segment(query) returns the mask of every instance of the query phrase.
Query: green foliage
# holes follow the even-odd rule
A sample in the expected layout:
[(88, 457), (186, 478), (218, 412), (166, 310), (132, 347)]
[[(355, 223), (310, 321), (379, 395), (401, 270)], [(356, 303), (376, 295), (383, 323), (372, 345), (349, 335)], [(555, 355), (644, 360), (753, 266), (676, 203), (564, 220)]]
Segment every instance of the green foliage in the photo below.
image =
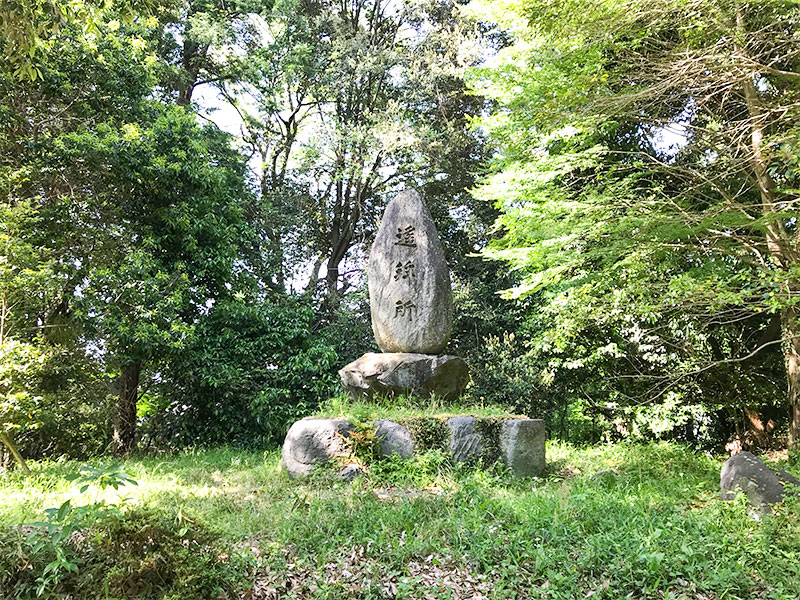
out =
[(113, 400), (110, 396), (108, 383), (98, 362), (78, 351), (50, 344), (37, 338), (30, 343), (11, 339), (0, 347), (0, 426), (12, 436), (27, 455), (36, 458), (44, 455), (82, 457), (101, 453), (109, 442), (107, 425), (113, 406)]
[[(79, 571), (79, 560), (72, 545), (74, 534), (94, 525), (103, 520), (124, 518), (118, 506), (99, 501), (84, 505), (74, 506), (69, 498), (57, 508), (45, 509), (46, 521), (33, 523), (36, 528), (29, 536), (30, 552), (31, 559), (37, 562), (43, 558), (47, 563), (36, 580), (36, 596), (57, 597), (55, 590), (62, 579), (72, 573), (76, 575)], [(137, 485), (137, 482), (122, 470), (121, 465), (113, 465), (99, 468), (83, 465), (79, 472), (66, 477), (66, 481), (74, 481), (76, 487), (80, 486), (79, 494), (83, 494), (94, 484), (101, 490), (111, 487), (115, 490), (124, 485)], [(25, 589), (23, 586), (20, 591), (24, 593)]]
[(315, 414), (321, 417), (352, 418), (359, 420), (386, 418), (392, 420), (421, 417), (441, 417), (449, 415), (469, 415), (485, 417), (509, 414), (509, 407), (497, 404), (474, 404), (469, 402), (447, 403), (436, 397), (424, 399), (413, 396), (402, 395), (387, 397), (377, 397), (370, 401), (355, 401), (347, 395), (340, 395), (329, 398), (321, 404)]
[[(339, 303), (349, 304), (343, 296), (357, 286), (353, 277), (346, 276), (373, 236), (384, 205), (401, 187), (421, 186), (446, 237), (453, 240), (453, 257), (473, 251), (472, 212), (461, 210), (462, 219), (451, 215), (449, 210), (475, 204), (465, 190), (474, 183), (474, 171), (485, 152), (481, 138), (470, 129), (469, 116), (479, 112), (483, 100), (468, 93), (461, 77), (464, 67), (478, 59), (474, 50), (475, 28), (448, 2), (401, 3), (396, 6), (362, 0), (307, 2), (288, 0), (276, 2), (262, 15), (270, 36), (254, 35), (245, 27), (237, 39), (247, 59), (231, 58), (232, 74), (216, 82), (243, 120), (245, 140), (261, 160), (261, 208), (257, 218), (268, 254), (279, 257), (273, 288), (282, 289), (291, 275), (313, 265), (309, 279), (291, 285), (322, 297), (323, 321), (335, 320)], [(325, 276), (319, 275), (321, 265), (326, 267)]]
[(43, 71), (36, 63), (43, 51), (52, 40), (66, 26), (80, 25), (88, 38), (97, 33), (98, 27), (109, 20), (118, 25), (117, 18), (129, 21), (139, 14), (148, 12), (155, 4), (150, 0), (129, 1), (116, 4), (114, 12), (107, 11), (113, 3), (93, 0), (4, 0), (0, 5), (0, 42), (16, 77), (33, 80), (44, 78)]
[(491, 465), (499, 459), (500, 450), (499, 436), (503, 418), (485, 418), (479, 419), (476, 423), (476, 429), (481, 438), (481, 456), (479, 457), (483, 465)]
[(96, 485), (99, 489), (103, 490), (110, 487), (116, 490), (125, 485), (138, 485), (138, 483), (122, 470), (122, 465), (118, 464), (102, 467), (95, 467), (88, 465), (83, 465), (78, 473), (68, 476), (66, 479), (73, 482), (75, 486), (80, 486), (79, 491), (81, 494), (87, 491), (92, 485)]
[(415, 444), (415, 450), (422, 454), (432, 450), (442, 452), (446, 452), (448, 449), (449, 432), (445, 424), (443, 419), (434, 417), (409, 417), (403, 421), (403, 424), (408, 427), (410, 433)]
[[(791, 341), (796, 265), (779, 254), (794, 252), (795, 208), (781, 200), (789, 180), (771, 146), (744, 146), (733, 141), (753, 134), (734, 114), (786, 114), (763, 127), (778, 139), (794, 138), (796, 83), (759, 68), (760, 61), (776, 60), (794, 66), (795, 56), (781, 45), (782, 28), (797, 18), (783, 3), (746, 5), (697, 2), (688, 13), (675, 3), (606, 2), (602, 3), (472, 3), (475, 13), (498, 21), (515, 42), (500, 50), (492, 65), (473, 70), (472, 86), (495, 101), (497, 107), (480, 121), (501, 150), (476, 194), (502, 211), (496, 225), (502, 234), (483, 254), (506, 263), (515, 279), (503, 296), (529, 301), (529, 319), (514, 331), (520, 346), (500, 349), (503, 371), (517, 370), (530, 385), (520, 391), (553, 423), (566, 423), (580, 403), (598, 419), (649, 420), (646, 435), (668, 435), (656, 415), (662, 402), (673, 406), (673, 436), (689, 421), (688, 412), (711, 416), (723, 427), (699, 441), (718, 443), (746, 428), (745, 409), (769, 412), (771, 405), (785, 403), (782, 391), (771, 383), (784, 377), (778, 320), (782, 321), (784, 344)], [(762, 150), (776, 171), (775, 188), (759, 192), (757, 166)], [(761, 81), (745, 103), (747, 79)], [(646, 407), (651, 416), (624, 414), (635, 407)], [(732, 419), (714, 414), (723, 406), (735, 414)], [(727, 101), (733, 89), (738, 90), (735, 108)], [(672, 146), (662, 141), (677, 130)], [(739, 49), (721, 52), (719, 44)], [(748, 74), (731, 79), (732, 71)]]
[[(214, 127), (199, 124), (190, 111), (154, 101), (155, 76), (152, 57), (145, 52), (144, 23), (122, 26), (101, 26), (91, 40), (71, 26), (55, 37), (44, 56), (42, 81), (22, 82), (6, 77), (0, 80), (7, 93), (1, 109), (9, 118), (0, 131), (4, 156), (1, 173), (5, 216), (3, 244), (12, 268), (2, 271), (4, 336), (13, 335), (18, 350), (28, 343), (31, 355), (52, 356), (54, 365), (75, 401), (52, 403), (73, 415), (63, 425), (86, 421), (93, 405), (98, 409), (89, 420), (100, 430), (93, 452), (108, 444), (109, 396), (115, 393), (135, 404), (116, 411), (125, 414), (124, 444), (129, 449), (135, 441), (136, 404), (140, 383), (147, 387), (170, 360), (191, 344), (197, 324), (214, 303), (244, 301), (258, 290), (240, 256), (255, 234), (244, 218), (252, 199), (246, 183), (244, 160), (231, 146), (230, 137)], [(16, 404), (52, 400), (53, 396), (42, 392), (32, 361), (25, 370), (27, 381), (15, 381)], [(73, 357), (77, 367), (68, 371), (66, 356)], [(25, 451), (39, 451), (23, 437)], [(25, 407), (17, 406), (14, 417), (22, 418)], [(79, 404), (84, 413), (66, 410)], [(60, 119), (46, 117), (55, 109)]]
[(349, 463), (353, 461), (360, 465), (370, 465), (380, 458), (380, 444), (382, 437), (377, 434), (378, 428), (372, 423), (355, 420), (351, 421), (352, 429), (344, 435), (340, 434), (344, 442), (347, 455), (340, 458)]
[(328, 397), (336, 383), (334, 372), (340, 360), (334, 346), (323, 336), (313, 333), (314, 313), (308, 305), (290, 298), (279, 302), (250, 305), (240, 301), (221, 302), (212, 307), (198, 328), (196, 337), (168, 367), (165, 384), (145, 413), (145, 434), (157, 445), (208, 445), (224, 443), (246, 446), (260, 446), (279, 443), (291, 423), (313, 411), (323, 398)]

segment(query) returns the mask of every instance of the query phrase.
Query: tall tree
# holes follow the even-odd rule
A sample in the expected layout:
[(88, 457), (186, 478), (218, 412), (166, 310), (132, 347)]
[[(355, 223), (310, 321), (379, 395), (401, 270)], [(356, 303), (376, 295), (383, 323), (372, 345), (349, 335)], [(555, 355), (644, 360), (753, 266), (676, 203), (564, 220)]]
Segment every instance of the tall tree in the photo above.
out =
[(74, 136), (66, 148), (84, 158), (95, 176), (85, 183), (90, 190), (92, 202), (111, 207), (104, 216), (114, 232), (115, 248), (103, 262), (95, 261), (86, 278), (86, 286), (81, 303), (87, 325), (101, 339), (120, 370), (119, 403), (114, 436), (118, 451), (131, 451), (135, 442), (136, 413), (142, 370), (149, 363), (161, 361), (188, 345), (196, 324), (213, 304), (232, 294), (237, 250), (248, 231), (243, 219), (247, 196), (242, 158), (230, 148), (230, 138), (212, 126), (198, 127), (194, 116), (180, 108), (154, 106), (143, 126), (131, 124), (121, 132), (103, 130)]
[[(38, 59), (42, 77), (35, 81), (18, 77), (14, 63), (5, 63), (0, 71), (0, 95), (4, 117), (0, 129), (0, 186), (8, 236), (3, 251), (11, 276), (3, 278), (5, 348), (28, 349), (15, 354), (20, 366), (25, 364), (25, 377), (17, 377), (9, 370), (5, 385), (8, 395), (41, 403), (45, 395), (36, 377), (46, 357), (58, 355), (64, 340), (80, 345), (73, 301), (84, 282), (87, 266), (96, 258), (101, 261), (107, 247), (106, 224), (99, 218), (98, 207), (77, 199), (85, 193), (82, 180), (64, 176), (63, 142), (66, 137), (88, 127), (123, 123), (135, 119), (136, 107), (151, 88), (141, 53), (130, 54), (130, 46), (115, 34), (96, 36), (86, 34), (81, 28), (67, 25), (49, 40)], [(27, 413), (37, 417), (24, 425), (41, 424), (40, 413), (29, 404)], [(72, 166), (79, 169), (82, 160)]]
[(196, 88), (206, 84), (220, 82), (231, 78), (236, 67), (243, 58), (234, 51), (237, 40), (248, 39), (258, 35), (259, 13), (270, 10), (272, 0), (238, 0), (232, 3), (221, 0), (178, 0), (164, 6), (158, 15), (160, 25), (151, 30), (159, 58), (163, 61), (160, 69), (160, 77), (168, 94), (179, 105), (187, 106), (191, 103)]
[[(550, 310), (566, 325), (570, 316), (593, 314), (603, 323), (616, 314), (633, 348), (645, 349), (644, 334), (683, 330), (677, 349), (686, 360), (652, 389), (660, 396), (687, 377), (749, 360), (782, 347), (788, 387), (790, 444), (800, 441), (800, 371), (797, 314), (798, 241), (796, 223), (798, 84), (797, 8), (791, 3), (692, 0), (648, 2), (624, 0), (604, 3), (540, 2), (512, 5), (506, 23), (523, 18), (528, 26), (517, 29), (518, 43), (502, 53), (496, 67), (477, 73), (476, 87), (496, 99), (500, 108), (487, 124), (504, 147), (497, 174), (486, 182), (481, 195), (500, 204), (506, 235), (490, 254), (510, 261), (522, 274), (515, 295), (544, 293)], [(713, 331), (739, 323), (751, 323), (751, 333), (738, 344), (713, 345)], [(763, 314), (780, 318), (782, 335), (771, 338), (770, 319)], [(627, 352), (606, 336), (605, 353)], [(642, 382), (655, 375), (651, 372), (639, 373)], [(663, 345), (665, 358), (677, 350)]]
[(357, 281), (343, 266), (349, 260), (360, 260), (388, 196), (404, 185), (427, 186), (429, 203), (450, 207), (463, 203), (475, 169), (483, 155), (481, 138), (469, 129), (469, 115), (479, 112), (483, 100), (468, 94), (461, 76), (465, 67), (476, 59), (475, 28), (461, 17), (452, 2), (397, 3), (378, 0), (350, 0), (344, 3), (321, 0), (289, 0), (279, 3), (265, 16), (263, 37), (249, 40), (248, 60), (235, 83), (224, 82), (222, 90), (240, 112), (246, 131), (244, 138), (260, 161), (262, 202), (273, 209), (264, 226), (270, 245), (286, 247), (292, 239), (301, 251), (294, 261), (286, 260), (285, 274), (273, 284), (281, 288), (288, 276), (297, 281), (297, 264), (311, 268), (305, 290), (314, 291), (321, 283), (324, 313), (331, 317), (340, 297)]
[(75, 28), (63, 32), (42, 64), (43, 79), (22, 83), (8, 76), (4, 106), (10, 118), (0, 140), (6, 149), (3, 166), (5, 201), (11, 207), (24, 203), (33, 206), (40, 226), (34, 236), (39, 247), (52, 249), (52, 261), (60, 285), (42, 314), (27, 312), (30, 328), (48, 329), (55, 318), (82, 327), (82, 342), (95, 347), (119, 381), (114, 435), (117, 451), (128, 451), (134, 448), (137, 405), (143, 373), (185, 345), (197, 322), (218, 299), (232, 294), (237, 249), (250, 232), (243, 219), (249, 198), (242, 157), (231, 148), (230, 137), (213, 126), (198, 126), (195, 115), (186, 109), (153, 101), (156, 80), (143, 29), (110, 26), (89, 37)]

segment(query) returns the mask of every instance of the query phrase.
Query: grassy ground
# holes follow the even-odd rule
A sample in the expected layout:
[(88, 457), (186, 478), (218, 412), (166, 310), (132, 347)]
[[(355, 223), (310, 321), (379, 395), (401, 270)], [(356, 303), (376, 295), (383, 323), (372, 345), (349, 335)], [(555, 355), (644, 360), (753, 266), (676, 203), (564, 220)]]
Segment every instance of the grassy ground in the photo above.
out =
[[(800, 503), (793, 500), (759, 521), (750, 517), (743, 502), (725, 503), (717, 499), (720, 461), (672, 444), (624, 444), (578, 449), (554, 443), (547, 448), (552, 473), (542, 480), (516, 480), (501, 469), (453, 469), (442, 454), (430, 453), (413, 462), (389, 461), (372, 466), (370, 474), (348, 485), (326, 472), (296, 483), (279, 470), (279, 452), (251, 453), (226, 449), (128, 460), (123, 467), (139, 484), (101, 491), (92, 485), (83, 494), (64, 478), (80, 466), (73, 463), (34, 463), (34, 476), (27, 480), (17, 473), (0, 476), (0, 598), (47, 596), (66, 598), (542, 598), (672, 598), (713, 599), (800, 598)], [(85, 527), (60, 544), (39, 533), (43, 527), (19, 526), (44, 519), (44, 509), (61, 505), (69, 497), (74, 505), (91, 505)], [(48, 564), (58, 563), (59, 548), (78, 572), (56, 566), (57, 582), (42, 576)], [(99, 514), (100, 500), (120, 509)]]
[(421, 400), (407, 396), (389, 399), (382, 399), (378, 398), (372, 401), (355, 401), (345, 396), (339, 396), (328, 399), (320, 408), (314, 416), (323, 417), (330, 417), (353, 418), (363, 421), (378, 419), (395, 419), (399, 418), (456, 415), (470, 415), (479, 417), (510, 416), (507, 407), (492, 404), (465, 406), (461, 404), (451, 404), (437, 398)]

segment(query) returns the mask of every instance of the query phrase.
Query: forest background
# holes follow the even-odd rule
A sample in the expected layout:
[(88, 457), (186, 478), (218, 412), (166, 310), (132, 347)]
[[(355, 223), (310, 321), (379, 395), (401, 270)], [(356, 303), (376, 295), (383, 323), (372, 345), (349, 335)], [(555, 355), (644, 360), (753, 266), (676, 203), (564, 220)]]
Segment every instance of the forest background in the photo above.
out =
[[(575, 442), (628, 438), (683, 440), (707, 448), (792, 445), (800, 438), (800, 336), (796, 304), (800, 280), (800, 237), (796, 209), (800, 156), (798, 145), (798, 10), (795, 2), (719, 0), (498, 1), (265, 0), (114, 3), (3, 0), (0, 27), (6, 58), (0, 65), (0, 425), (6, 463), (14, 446), (26, 457), (73, 456), (223, 444), (258, 448), (280, 443), (288, 425), (338, 393), (336, 370), (373, 347), (363, 261), (386, 202), (403, 187), (420, 188), (436, 221), (453, 278), (457, 323), (447, 352), (465, 357), (473, 374), (464, 405), (494, 405), (546, 419), (551, 436)], [(220, 129), (209, 99), (236, 123), (236, 135)]]

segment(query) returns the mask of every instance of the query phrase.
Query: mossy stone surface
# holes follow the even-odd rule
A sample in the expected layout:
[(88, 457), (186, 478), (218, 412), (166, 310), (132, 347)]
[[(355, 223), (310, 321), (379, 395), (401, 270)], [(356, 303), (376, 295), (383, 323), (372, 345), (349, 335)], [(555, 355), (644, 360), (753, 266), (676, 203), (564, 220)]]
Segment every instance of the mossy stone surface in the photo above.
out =
[[(374, 446), (374, 452), (368, 452), (362, 448), (357, 457), (362, 460), (368, 457), (381, 457), (393, 454), (408, 458), (434, 450), (450, 455), (455, 462), (481, 462), (485, 465), (500, 461), (508, 465), (518, 477), (543, 476), (545, 469), (545, 430), (543, 421), (524, 417), (505, 415), (486, 417), (478, 417), (470, 415), (437, 415), (433, 416), (411, 416), (404, 418), (358, 421), (355, 426), (341, 419), (330, 419), (332, 427), (343, 432), (334, 443), (344, 440), (345, 447), (354, 445), (347, 442), (347, 437), (360, 431), (358, 441), (363, 444), (367, 437)], [(284, 444), (284, 457), (292, 457), (298, 453), (291, 445), (299, 442), (294, 425)], [(327, 451), (320, 454), (320, 463), (330, 459), (334, 451)], [(364, 436), (364, 428), (370, 429), (370, 436)], [(312, 469), (305, 462), (304, 452), (304, 471)], [(313, 419), (303, 423), (322, 421), (327, 419)], [(287, 465), (287, 470), (298, 472)]]

